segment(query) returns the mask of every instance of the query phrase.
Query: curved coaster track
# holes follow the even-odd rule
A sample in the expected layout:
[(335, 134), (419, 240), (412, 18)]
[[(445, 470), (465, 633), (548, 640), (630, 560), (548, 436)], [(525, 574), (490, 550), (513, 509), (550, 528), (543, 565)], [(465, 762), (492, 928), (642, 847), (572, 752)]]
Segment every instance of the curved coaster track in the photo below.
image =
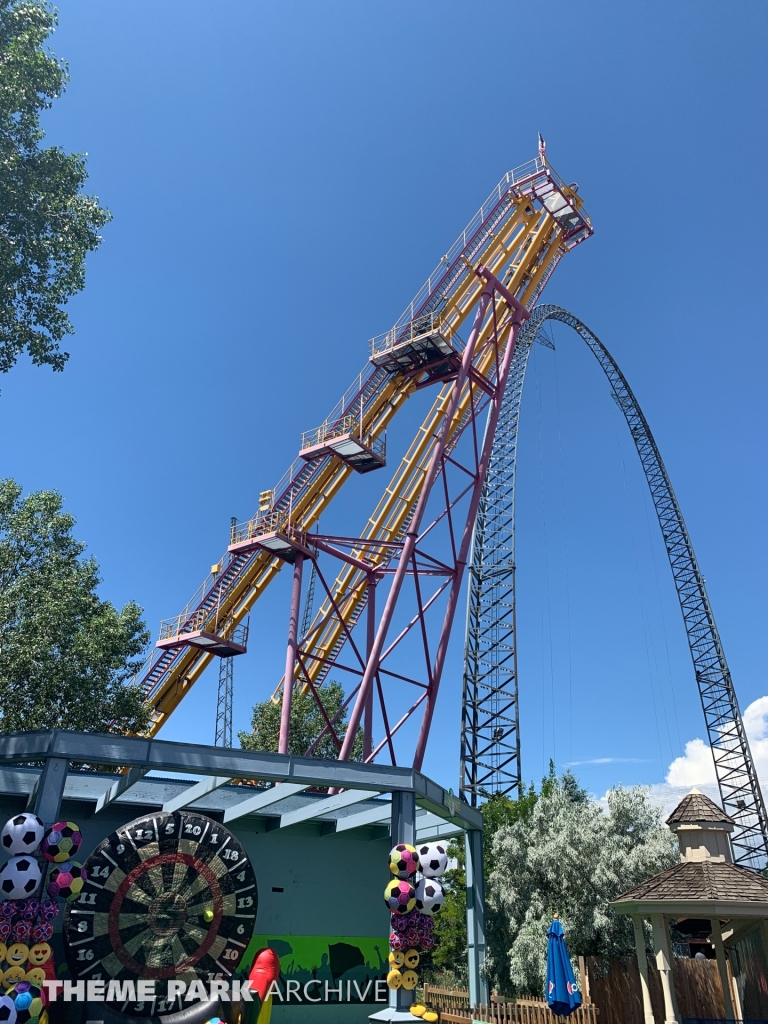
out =
[(514, 553), (515, 478), (518, 426), (525, 375), (532, 346), (545, 322), (552, 320), (569, 325), (585, 342), (606, 374), (614, 399), (627, 421), (648, 483), (670, 563), (684, 621), (723, 807), (736, 823), (731, 838), (735, 863), (754, 868), (763, 867), (768, 856), (768, 822), (733, 683), (706, 589), (683, 516), (655, 440), (637, 400), (615, 360), (594, 333), (570, 312), (552, 304), (537, 305), (520, 333), (496, 433), (494, 447), (478, 513), (471, 558), (461, 726), (461, 792), (474, 806), (485, 791), (520, 792), (520, 771)]

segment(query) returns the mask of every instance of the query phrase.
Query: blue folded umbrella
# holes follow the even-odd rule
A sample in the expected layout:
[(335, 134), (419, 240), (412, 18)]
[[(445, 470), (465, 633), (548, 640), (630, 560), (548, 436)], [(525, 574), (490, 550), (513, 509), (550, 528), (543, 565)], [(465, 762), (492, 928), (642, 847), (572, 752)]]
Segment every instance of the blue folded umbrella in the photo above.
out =
[(559, 1016), (567, 1016), (574, 1012), (581, 1004), (582, 1000), (574, 975), (565, 942), (563, 929), (560, 921), (555, 918), (548, 929), (546, 992), (547, 1002), (552, 1012)]

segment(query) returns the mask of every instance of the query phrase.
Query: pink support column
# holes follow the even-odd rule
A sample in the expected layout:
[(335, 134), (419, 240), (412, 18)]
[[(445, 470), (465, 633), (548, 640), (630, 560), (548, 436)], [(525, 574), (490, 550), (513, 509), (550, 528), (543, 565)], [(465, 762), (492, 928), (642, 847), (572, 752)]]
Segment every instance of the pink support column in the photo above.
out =
[(491, 301), (494, 289), (493, 284), (488, 283), (483, 291), (470, 335), (465, 348), (460, 369), (452, 389), (447, 407), (444, 414), (439, 436), (403, 546), (375, 639), (366, 667), (339, 756), (339, 760), (347, 760), (351, 753), (354, 739), (376, 675), (387, 634), (405, 577), (409, 569), (429, 495), (440, 468), (450, 426), (459, 403), (461, 392), (474, 358), (475, 347), (488, 306)]
[(516, 311), (498, 377), (495, 395), (490, 410), (488, 424), (461, 542), (455, 566), (455, 570), (435, 659), (431, 685), (427, 695), (425, 709), (412, 767), (421, 770), (443, 668), (471, 541), (472, 535), (495, 436), (495, 431), (502, 405), (506, 384), (515, 350), (517, 337), (523, 322), (530, 317), (530, 313), (518, 303), (514, 306)]
[[(375, 615), (376, 579), (375, 574), (369, 573), (367, 581), (367, 637), (366, 664), (370, 661), (375, 639)], [(373, 687), (371, 686), (368, 691), (364, 715), (364, 731), (363, 760), (366, 761), (372, 752), (373, 746)]]
[(289, 749), (291, 709), (297, 646), (303, 564), (304, 556), (301, 552), (297, 552), (294, 565), (286, 657), (279, 739), (279, 753), (288, 753)]

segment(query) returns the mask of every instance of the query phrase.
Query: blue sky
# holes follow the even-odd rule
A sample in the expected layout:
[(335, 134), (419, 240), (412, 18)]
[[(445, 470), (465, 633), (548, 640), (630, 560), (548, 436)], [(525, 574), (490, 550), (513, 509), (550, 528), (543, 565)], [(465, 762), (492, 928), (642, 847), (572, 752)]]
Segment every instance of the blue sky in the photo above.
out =
[[(76, 331), (63, 375), (21, 364), (1, 381), (2, 471), (30, 488), (58, 487), (104, 574), (103, 594), (119, 604), (132, 597), (144, 606), (150, 626), (180, 610), (226, 545), (229, 517), (247, 518), (296, 454), (300, 432), (320, 422), (365, 361), (367, 338), (388, 328), (503, 173), (535, 155), (537, 130), (545, 135), (552, 164), (568, 181), (577, 180), (597, 233), (559, 266), (545, 297), (574, 311), (608, 344), (639, 398), (665, 459), (702, 565), (743, 709), (768, 693), (760, 639), (766, 616), (764, 407), (767, 363), (762, 309), (766, 263), (763, 216), (768, 9), (759, 2), (711, 3), (497, 3), (299, 3), (63, 0), (53, 50), (70, 63), (72, 84), (45, 119), (49, 140), (89, 155), (90, 188), (114, 214), (101, 250), (90, 258), (86, 291), (70, 304)], [(703, 721), (668, 566), (632, 442), (594, 359), (574, 334), (555, 328), (556, 352), (537, 347), (525, 392), (518, 485), (518, 611), (524, 775), (539, 778), (551, 756), (597, 793), (616, 781), (659, 784), (686, 744), (703, 735)], [(271, 693), (281, 673), (288, 579), (280, 579), (253, 615), (251, 651), (236, 664), (236, 728), (246, 727), (252, 702)], [(425, 771), (446, 784), (457, 783), (461, 636), (453, 642)], [(209, 672), (173, 717), (164, 736), (212, 741), (216, 682)], [(342, 493), (340, 516), (363, 523), (375, 494), (369, 483)]]

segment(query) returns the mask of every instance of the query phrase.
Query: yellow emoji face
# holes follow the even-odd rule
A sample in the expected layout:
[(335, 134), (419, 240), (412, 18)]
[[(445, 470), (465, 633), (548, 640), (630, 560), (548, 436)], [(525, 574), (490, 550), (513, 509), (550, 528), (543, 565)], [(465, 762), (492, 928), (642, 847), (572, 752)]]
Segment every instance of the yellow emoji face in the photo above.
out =
[(4, 942), (0, 941), (0, 961), (5, 961), (7, 952), (7, 947)]
[(17, 942), (8, 947), (6, 955), (6, 960), (11, 967), (20, 966), (28, 961), (29, 955), (29, 949), (27, 945), (21, 942)]
[(407, 990), (412, 990), (416, 987), (418, 980), (417, 973), (411, 970), (407, 970), (402, 975), (402, 986)]
[(388, 961), (391, 967), (400, 967), (404, 962), (404, 955), (402, 951), (398, 950), (394, 950), (389, 953)]
[(39, 966), (45, 963), (50, 959), (52, 951), (49, 943), (45, 942), (39, 942), (30, 947), (28, 957), (30, 964), (34, 966)]
[(386, 981), (389, 988), (393, 990), (397, 990), (401, 987), (403, 980), (400, 970), (394, 969), (388, 973)]
[(412, 969), (416, 968), (419, 963), (419, 952), (414, 948), (407, 950), (404, 956), (404, 963), (407, 968)]
[(41, 988), (46, 978), (45, 970), (41, 967), (35, 967), (28, 970), (25, 975), (25, 980), (32, 983)]
[(21, 966), (14, 966), (7, 969), (4, 974), (4, 983), (6, 986), (14, 984), (19, 981), (25, 980), (25, 969)]

